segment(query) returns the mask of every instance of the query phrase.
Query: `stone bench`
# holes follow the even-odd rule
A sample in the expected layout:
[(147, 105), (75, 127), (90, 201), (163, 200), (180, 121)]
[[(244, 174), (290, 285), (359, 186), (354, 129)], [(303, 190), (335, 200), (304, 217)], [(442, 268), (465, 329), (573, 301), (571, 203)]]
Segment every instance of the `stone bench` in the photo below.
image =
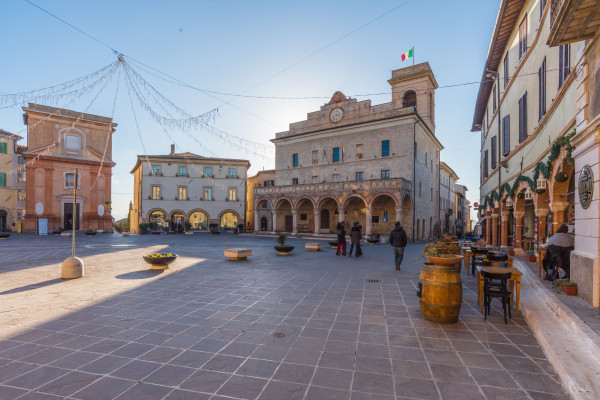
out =
[(310, 251), (314, 251), (316, 252), (320, 251), (323, 247), (323, 244), (321, 243), (306, 243), (305, 246), (306, 249)]
[(248, 256), (252, 256), (252, 250), (250, 249), (239, 248), (235, 248), (233, 249), (225, 249), (224, 252), (224, 256), (229, 258), (231, 261), (235, 261), (246, 260)]

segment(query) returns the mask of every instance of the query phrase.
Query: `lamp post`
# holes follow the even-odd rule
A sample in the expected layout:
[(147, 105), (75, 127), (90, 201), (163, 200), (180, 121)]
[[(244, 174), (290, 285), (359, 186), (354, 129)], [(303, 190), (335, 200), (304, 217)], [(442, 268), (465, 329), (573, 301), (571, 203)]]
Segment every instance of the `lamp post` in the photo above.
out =
[(78, 176), (78, 169), (76, 168), (74, 173), (73, 192), (73, 202), (72, 235), (72, 256), (63, 261), (62, 266), (61, 277), (64, 279), (70, 279), (83, 277), (84, 273), (84, 263), (82, 259), (75, 257), (75, 242), (76, 228), (75, 230), (78, 215), (77, 210), (77, 185), (79, 181)]

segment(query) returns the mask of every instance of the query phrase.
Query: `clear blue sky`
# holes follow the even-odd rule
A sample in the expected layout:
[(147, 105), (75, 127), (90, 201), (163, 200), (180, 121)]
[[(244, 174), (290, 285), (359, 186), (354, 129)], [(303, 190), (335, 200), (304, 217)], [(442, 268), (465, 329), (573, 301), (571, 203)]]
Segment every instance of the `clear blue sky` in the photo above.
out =
[[(371, 98), (373, 105), (392, 101), (388, 80), (392, 70), (410, 65), (399, 57), (414, 46), (416, 63), (428, 61), (440, 86), (480, 80), (497, 12), (499, 1), (466, 0), (454, 2), (444, 0), (354, 1), (343, 0), (261, 1), (146, 1), (31, 0), (126, 55), (196, 87), (216, 91), (261, 96), (300, 97), (329, 97), (337, 90), (361, 100)], [(11, 93), (28, 91), (61, 83), (92, 72), (116, 60), (116, 56), (107, 48), (21, 0), (4, 0), (0, 7), (0, 35), (3, 39), (0, 67), (0, 93)], [(161, 80), (138, 69), (151, 84), (190, 114), (199, 115), (217, 107), (220, 111), (213, 125), (222, 131), (267, 145), (276, 132), (287, 130), (289, 123), (304, 119), (328, 100), (323, 98), (296, 100), (239, 98), (227, 105), (231, 97), (216, 95), (217, 99), (196, 91)], [(444, 146), (442, 157), (460, 176), (459, 182), (467, 186), (470, 202), (478, 201), (480, 137), (470, 131), (478, 84), (438, 90), (436, 94), (436, 134)], [(133, 177), (129, 173), (144, 145), (149, 154), (168, 154), (171, 139), (135, 104), (143, 140), (138, 135), (125, 83), (120, 80), (114, 119), (119, 125), (113, 139), (113, 214), (117, 219), (124, 217), (133, 191)], [(205, 148), (185, 133), (172, 131), (178, 151), (188, 151), (207, 156), (247, 158), (252, 162), (251, 173), (274, 167), (274, 161), (246, 152), (206, 132), (192, 132)], [(117, 85), (114, 81), (92, 102), (93, 95), (83, 97), (67, 108), (107, 116), (111, 116)], [(25, 137), (21, 106), (0, 109), (0, 128)], [(402, 6), (301, 62), (297, 62), (399, 5)], [(386, 92), (385, 95), (361, 97), (355, 95)], [(62, 106), (66, 101), (59, 101), (48, 105)]]

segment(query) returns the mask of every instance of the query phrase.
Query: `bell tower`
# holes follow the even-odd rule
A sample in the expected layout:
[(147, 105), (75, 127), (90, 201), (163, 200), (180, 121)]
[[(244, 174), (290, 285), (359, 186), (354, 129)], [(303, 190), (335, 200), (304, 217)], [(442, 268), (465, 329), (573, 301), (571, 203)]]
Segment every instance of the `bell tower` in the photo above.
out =
[(392, 71), (392, 77), (388, 82), (392, 88), (392, 100), (394, 109), (399, 109), (409, 107), (416, 107), (416, 111), (434, 133), (435, 131), (435, 90), (438, 86), (433, 73), (428, 63), (426, 62)]

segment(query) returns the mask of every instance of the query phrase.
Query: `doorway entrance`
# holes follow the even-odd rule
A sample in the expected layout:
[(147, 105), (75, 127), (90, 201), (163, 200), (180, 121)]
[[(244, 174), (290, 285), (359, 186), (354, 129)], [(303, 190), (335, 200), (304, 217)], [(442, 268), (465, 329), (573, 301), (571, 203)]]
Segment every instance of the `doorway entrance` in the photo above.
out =
[(64, 203), (63, 215), (64, 217), (63, 226), (65, 230), (69, 230), (73, 229), (73, 223), (75, 223), (75, 230), (80, 230), (80, 204), (77, 204), (76, 208), (75, 219), (73, 213), (73, 203)]
[(5, 226), (7, 226), (8, 221), (7, 220), (7, 212), (3, 210), (0, 210), (0, 232), (2, 231)]
[(286, 215), (285, 218), (285, 231), (288, 232), (292, 232), (293, 230), (293, 216), (291, 215)]

